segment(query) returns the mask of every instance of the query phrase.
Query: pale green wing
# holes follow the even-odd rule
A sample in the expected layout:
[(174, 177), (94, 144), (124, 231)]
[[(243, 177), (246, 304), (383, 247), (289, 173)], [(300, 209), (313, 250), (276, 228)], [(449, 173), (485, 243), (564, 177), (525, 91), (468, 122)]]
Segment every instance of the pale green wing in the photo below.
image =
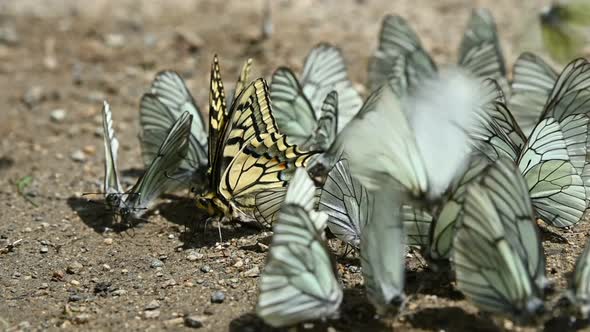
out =
[(463, 36), (459, 51), (459, 65), (477, 77), (484, 79), (490, 78), (496, 80), (500, 86), (503, 92), (507, 93), (508, 87), (506, 76), (506, 70), (497, 32), (496, 25), (492, 16), (488, 10), (482, 9), (477, 9), (472, 12), (470, 20)]
[(321, 108), (320, 115), (313, 139), (314, 143), (313, 149), (316, 150), (324, 151), (328, 150), (337, 135), (338, 129), (338, 95), (336, 91), (332, 91), (327, 95)]
[(586, 208), (586, 190), (582, 179), (571, 162), (561, 128), (553, 118), (544, 118), (534, 129), (518, 161), (518, 165), (527, 182), (533, 204), (537, 212), (544, 221), (558, 227), (570, 226), (580, 221)]
[(281, 67), (274, 72), (271, 82), (270, 89), (270, 96), (274, 117), (281, 132), (287, 135), (290, 143), (300, 145), (308, 143), (316, 127), (316, 113), (311, 103), (304, 93), (303, 89), (292, 71), (286, 67)]
[(316, 189), (304, 169), (299, 169), (295, 174), (284, 204), (281, 208), (277, 222), (274, 227), (274, 233), (267, 260), (260, 282), (260, 292), (255, 313), (267, 323), (275, 327), (287, 326), (306, 321), (337, 316), (343, 295), (342, 289), (337, 279), (323, 235), (328, 215), (307, 209)]
[(526, 185), (516, 166), (510, 159), (501, 158), (489, 166), (487, 171), (480, 176), (477, 181), (468, 185), (465, 193), (464, 214), (462, 222), (457, 225), (457, 231), (453, 243), (453, 252), (452, 256), (455, 269), (458, 289), (483, 310), (501, 312), (521, 317), (525, 317), (537, 314), (543, 307), (541, 286), (545, 286), (544, 268), (545, 262)]
[(408, 83), (413, 86), (425, 78), (436, 75), (437, 69), (434, 62), (422, 46), (417, 35), (404, 19), (399, 16), (388, 15), (383, 19), (379, 38), (379, 44), (377, 50), (370, 60), (368, 74), (369, 79), (368, 84), (370, 91), (375, 90), (390, 79), (392, 71), (395, 66), (396, 58), (402, 56), (406, 58), (407, 66)]
[(341, 240), (357, 248), (359, 247), (362, 230), (370, 217), (372, 205), (372, 195), (355, 179), (351, 176), (347, 160), (341, 159), (329, 173), (325, 183), (321, 190), (319, 202), (319, 211), (323, 211), (329, 216), (328, 223), (328, 227), (333, 234)]
[(570, 285), (573, 296), (573, 301), (584, 318), (588, 317), (590, 313), (590, 244), (586, 243), (583, 253), (578, 257), (572, 279)]
[(414, 245), (426, 248), (430, 245), (430, 230), (434, 222), (432, 215), (425, 210), (409, 205), (402, 205), (401, 215), (404, 231), (406, 234), (407, 245)]
[(557, 79), (557, 73), (545, 62), (540, 57), (530, 53), (523, 53), (517, 59), (513, 67), (513, 75), (511, 85), (511, 93), (508, 105), (513, 114), (525, 135), (529, 135), (539, 120), (552, 89)]
[(117, 155), (119, 143), (114, 131), (113, 126), (112, 114), (110, 109), (110, 105), (104, 100), (102, 111), (104, 148), (105, 156), (104, 190), (105, 195), (114, 194), (119, 194), (123, 191), (118, 177), (117, 162)]
[(156, 198), (171, 188), (178, 186), (178, 181), (170, 176), (177, 172), (182, 160), (186, 158), (189, 146), (192, 115), (188, 112), (184, 112), (176, 121), (169, 130), (167, 135), (161, 144), (156, 157), (151, 163), (137, 182), (126, 195), (123, 204), (133, 218), (139, 218), (150, 208)]
[(376, 307), (377, 313), (383, 315), (398, 309), (404, 302), (405, 255), (406, 257), (404, 231), (400, 213), (401, 205), (400, 196), (391, 185), (378, 192), (374, 192), (374, 203), (372, 207), (371, 217), (363, 229), (361, 236), (361, 263), (365, 287), (369, 301)]
[(361, 107), (362, 103), (362, 99), (358, 92), (354, 89), (353, 85), (348, 76), (345, 61), (339, 48), (323, 43), (314, 47), (307, 56), (305, 62), (301, 79), (301, 84), (304, 94), (308, 99), (317, 116), (320, 111), (327, 95), (332, 91), (336, 91), (338, 95), (337, 105), (338, 115), (338, 131), (342, 130), (347, 123), (351, 120)]

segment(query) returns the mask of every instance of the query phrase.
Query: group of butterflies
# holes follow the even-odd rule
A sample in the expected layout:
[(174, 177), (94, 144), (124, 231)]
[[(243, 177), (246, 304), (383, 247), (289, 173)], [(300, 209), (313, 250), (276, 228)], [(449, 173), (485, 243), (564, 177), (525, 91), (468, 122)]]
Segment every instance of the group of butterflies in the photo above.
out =
[[(589, 136), (590, 106), (590, 63), (582, 59), (574, 60), (559, 74), (534, 54), (523, 53), (516, 62), (509, 82), (493, 18), (486, 10), (474, 10), (459, 49), (459, 62), (454, 70), (439, 70), (407, 22), (399, 16), (384, 17), (378, 47), (369, 64), (369, 96), (364, 102), (349, 79), (340, 50), (324, 43), (313, 48), (307, 57), (299, 80), (289, 68), (277, 68), (268, 87), (264, 79), (250, 80), (251, 60), (245, 62), (233, 91), (226, 96), (216, 55), (211, 66), (208, 132), (200, 112), (182, 78), (173, 71), (160, 72), (141, 99), (140, 110), (142, 156), (147, 170), (130, 190), (122, 190), (117, 169), (117, 144), (110, 107), (105, 101), (103, 109), (105, 156), (105, 203), (124, 220), (140, 219), (162, 193), (189, 188), (196, 196), (197, 206), (212, 216), (252, 221), (273, 229), (274, 233), (265, 269), (262, 274), (256, 313), (271, 326), (285, 326), (309, 320), (336, 317), (344, 294), (325, 240), (327, 232), (359, 251), (367, 297), (380, 315), (396, 312), (403, 306), (406, 246), (418, 246), (429, 262), (450, 261), (459, 289), (482, 310), (503, 313), (525, 320), (539, 315), (544, 310), (544, 291), (550, 286), (545, 274), (545, 261), (536, 218), (553, 227), (573, 226), (581, 220), (590, 199)], [(568, 297), (583, 316), (590, 314), (590, 251), (588, 247), (578, 260)]]

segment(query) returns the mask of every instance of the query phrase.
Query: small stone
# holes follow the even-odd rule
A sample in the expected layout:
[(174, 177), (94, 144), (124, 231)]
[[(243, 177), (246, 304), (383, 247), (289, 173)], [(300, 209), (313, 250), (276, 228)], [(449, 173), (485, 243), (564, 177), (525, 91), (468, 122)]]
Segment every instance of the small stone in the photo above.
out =
[(269, 246), (268, 248), (268, 245), (266, 245), (260, 242), (257, 243), (257, 244), (260, 249), (260, 250), (264, 252), (268, 250)]
[(125, 45), (126, 42), (125, 35), (112, 33), (104, 36), (104, 41), (107, 46), (113, 48), (119, 48)]
[(209, 265), (204, 265), (200, 268), (201, 272), (205, 273), (209, 273), (211, 270), (211, 269)]
[(66, 272), (69, 274), (74, 274), (78, 273), (83, 269), (83, 265), (80, 263), (76, 261), (74, 261), (66, 268)]
[(129, 271), (126, 269), (122, 269), (121, 272), (121, 274), (127, 274)]
[(145, 311), (144, 312), (144, 318), (147, 319), (154, 319), (159, 317), (160, 315), (160, 311), (158, 310), (147, 310)]
[(82, 324), (87, 323), (90, 319), (90, 315), (88, 314), (80, 314), (74, 317), (74, 322), (77, 324)]
[(96, 153), (96, 149), (94, 145), (85, 145), (83, 149), (84, 153), (88, 155), (94, 155)]
[(195, 282), (198, 284), (202, 284), (206, 281), (203, 279), (197, 279)]
[(225, 296), (224, 292), (220, 291), (216, 291), (212, 293), (211, 298), (211, 302), (214, 303), (223, 303), (225, 299)]
[(71, 302), (77, 302), (82, 300), (83, 299), (82, 296), (81, 296), (77, 294), (73, 294), (69, 296), (68, 301)]
[(103, 241), (104, 244), (108, 245), (112, 245), (113, 243), (113, 239), (111, 238), (105, 238)]
[(75, 286), (79, 286), (80, 284), (80, 282), (76, 280), (74, 280), (74, 279), (70, 281), (70, 284)]
[(44, 90), (43, 87), (39, 86), (34, 86), (30, 88), (24, 93), (24, 94), (22, 98), (23, 102), (29, 107), (31, 108), (37, 105), (46, 98), (46, 95)]
[(192, 328), (202, 328), (207, 317), (195, 315), (191, 315), (184, 318), (185, 327), (186, 326)]
[(147, 304), (144, 308), (144, 310), (154, 310), (159, 308), (160, 307), (160, 303), (156, 300), (153, 300)]
[(59, 270), (58, 271), (54, 271), (52, 275), (52, 281), (62, 281), (64, 279), (65, 273), (63, 271)]
[(113, 296), (122, 296), (127, 294), (127, 291), (123, 289), (119, 289), (114, 291), (111, 293)]
[(176, 317), (178, 318), (174, 318), (167, 320), (166, 320), (163, 322), (165, 326), (171, 327), (174, 326), (178, 325), (183, 324), (184, 320), (182, 317)]
[(83, 162), (86, 160), (86, 156), (84, 152), (81, 150), (77, 150), (73, 152), (72, 152), (70, 156), (70, 158), (74, 161), (79, 162)]
[(162, 288), (166, 288), (175, 286), (177, 284), (175, 280), (173, 279), (169, 279), (167, 280), (162, 284)]
[(150, 267), (153, 268), (163, 267), (164, 265), (164, 264), (161, 260), (157, 259), (153, 259), (150, 264)]
[(50, 117), (51, 121), (56, 122), (56, 123), (61, 122), (65, 119), (66, 115), (66, 111), (63, 109), (57, 109), (52, 111), (51, 110)]
[(29, 233), (33, 231), (32, 230), (30, 227), (26, 227), (24, 230), (25, 233)]
[(243, 259), (242, 261), (241, 259), (237, 261), (233, 266), (237, 268), (239, 268), (243, 267), (244, 264)]
[(163, 273), (161, 272), (157, 272), (156, 275), (156, 277), (162, 277), (163, 275)]
[(49, 285), (46, 283), (42, 283), (39, 288), (40, 289), (45, 289), (49, 288)]
[(168, 239), (174, 239), (175, 238), (174, 234), (169, 234), (168, 237)]
[(110, 265), (106, 264), (103, 264), (102, 266), (103, 270), (108, 271), (112, 270), (111, 269)]
[(99, 282), (95, 285), (94, 289), (94, 293), (99, 295), (106, 296), (108, 292), (111, 288), (111, 283), (109, 282)]
[(190, 261), (194, 261), (202, 259), (204, 256), (203, 254), (199, 253), (191, 253), (185, 258)]
[(205, 315), (209, 315), (210, 316), (215, 314), (214, 310), (211, 306), (207, 306), (203, 311), (203, 312)]
[(48, 253), (48, 247), (44, 246), (40, 248), (40, 253), (41, 253), (43, 254)]
[(245, 272), (244, 271), (244, 276), (247, 277), (258, 277), (260, 273), (258, 266), (255, 266), (249, 270)]

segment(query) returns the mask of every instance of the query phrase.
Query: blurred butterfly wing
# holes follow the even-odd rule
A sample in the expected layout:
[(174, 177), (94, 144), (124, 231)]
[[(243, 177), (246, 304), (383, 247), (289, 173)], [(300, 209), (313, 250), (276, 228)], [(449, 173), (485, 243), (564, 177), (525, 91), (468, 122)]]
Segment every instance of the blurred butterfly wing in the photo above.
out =
[(406, 57), (408, 64), (408, 81), (412, 86), (421, 81), (426, 77), (430, 77), (436, 74), (437, 68), (433, 61), (422, 46), (417, 35), (404, 19), (399, 16), (388, 15), (383, 20), (379, 37), (379, 44), (378, 49), (375, 54), (371, 57), (369, 64), (369, 87), (372, 92), (380, 86), (388, 81), (390, 74), (395, 62), (395, 57), (402, 56)]
[(329, 216), (328, 221), (328, 228), (336, 237), (354, 247), (358, 248), (360, 243), (361, 231), (369, 219), (372, 206), (372, 195), (355, 179), (351, 176), (347, 160), (341, 159), (329, 173), (325, 183), (321, 191), (319, 202), (319, 211), (325, 212)]
[(513, 67), (513, 78), (511, 84), (511, 94), (508, 105), (514, 116), (521, 127), (525, 135), (529, 135), (537, 123), (557, 79), (557, 73), (546, 63), (539, 57), (531, 53), (522, 53), (516, 61)]
[(255, 313), (268, 324), (275, 327), (286, 326), (309, 320), (336, 317), (343, 296), (342, 290), (334, 272), (333, 266), (323, 236), (327, 215), (306, 208), (314, 194), (315, 186), (302, 168), (295, 174), (284, 205), (281, 208), (277, 222), (274, 227), (274, 233), (267, 262), (260, 280), (260, 292)]
[(178, 180), (170, 177), (176, 173), (181, 162), (186, 156), (188, 152), (190, 131), (191, 129), (192, 115), (188, 112), (184, 112), (173, 125), (169, 130), (168, 134), (162, 142), (156, 157), (127, 195), (124, 203), (126, 207), (130, 208), (136, 218), (139, 218), (150, 207), (154, 200), (162, 193), (178, 186)]
[[(491, 188), (485, 188), (474, 183), (468, 188), (466, 196), (463, 222), (459, 225), (453, 241), (453, 260), (457, 283), (457, 288), (479, 307), (487, 311), (508, 313), (523, 316), (531, 315), (542, 306), (542, 300), (525, 263), (512, 247), (510, 241), (506, 236), (505, 224), (512, 220), (503, 221), (495, 202), (489, 195)], [(509, 194), (504, 200), (522, 200), (510, 191), (505, 191)], [(531, 213), (529, 222), (533, 222)]]
[(282, 67), (276, 70), (273, 75), (270, 87), (270, 94), (273, 110), (273, 114), (282, 133), (286, 134), (290, 143), (300, 145), (308, 143), (316, 127), (316, 114), (310, 102), (303, 92), (303, 89), (290, 69)]
[(428, 247), (430, 243), (430, 233), (431, 225), (434, 221), (432, 215), (425, 211), (425, 210), (408, 205), (403, 205), (401, 217), (403, 222), (404, 229), (407, 239), (407, 245), (413, 245), (420, 246), (424, 248)]
[(542, 114), (542, 118), (554, 117), (558, 122), (568, 116), (578, 114), (590, 114), (590, 64), (586, 59), (578, 58), (569, 63), (564, 69), (558, 77), (549, 96), (546, 106)]
[(544, 221), (558, 227), (563, 227), (575, 224), (581, 219), (586, 207), (585, 188), (581, 177), (571, 163), (561, 129), (558, 123), (553, 118), (544, 118), (534, 129), (518, 161), (518, 165), (528, 184), (531, 199), (536, 210)]
[[(260, 192), (271, 191), (286, 187), (297, 167), (304, 167), (315, 152), (302, 152), (296, 146), (287, 144), (285, 136), (275, 133), (271, 134), (262, 134), (251, 139), (233, 159), (226, 169), (219, 186), (219, 193), (234, 204), (239, 210), (248, 211), (256, 209), (256, 197)], [(272, 212), (260, 212), (264, 215), (272, 215)], [(259, 206), (259, 210), (263, 207)]]
[(490, 12), (484, 9), (477, 9), (473, 11), (461, 43), (459, 53), (459, 65), (467, 70), (477, 77), (484, 79), (491, 78), (497, 81), (503, 91), (507, 92), (507, 87), (506, 70), (504, 60), (500, 46), (495, 22)]
[(236, 83), (232, 99), (233, 100), (227, 102), (230, 106), (233, 102), (239, 95), (249, 82), (249, 76), (253, 60), (250, 57), (244, 64), (241, 71), (237, 82)]
[(399, 194), (390, 186), (386, 190), (382, 190), (374, 196), (374, 203), (372, 207), (371, 218), (362, 230), (361, 239), (361, 262), (364, 281), (369, 301), (376, 307), (378, 314), (385, 314), (396, 309), (403, 304), (404, 298), (405, 250), (405, 240), (403, 226), (400, 214), (401, 203)]
[(337, 134), (338, 126), (338, 95), (336, 91), (332, 91), (326, 96), (320, 112), (320, 116), (313, 138), (315, 150), (325, 151), (329, 149)]
[(301, 82), (302, 89), (304, 94), (308, 99), (316, 115), (320, 112), (327, 95), (332, 91), (336, 91), (338, 95), (337, 103), (338, 117), (337, 130), (340, 131), (353, 117), (358, 111), (362, 104), (362, 98), (354, 88), (348, 76), (345, 62), (341, 52), (339, 49), (331, 45), (322, 43), (313, 48), (308, 55), (305, 61)]
[(587, 318), (590, 312), (590, 246), (587, 242), (584, 250), (577, 260), (570, 286), (574, 296), (574, 302), (583, 316)]
[(118, 177), (117, 164), (117, 153), (119, 144), (114, 131), (113, 126), (112, 115), (109, 104), (105, 101), (103, 104), (102, 115), (103, 113), (103, 134), (105, 154), (105, 162), (104, 189), (105, 195), (112, 194), (122, 193), (122, 188)]
[(587, 115), (577, 114), (564, 118), (560, 123), (569, 158), (572, 165), (583, 180), (586, 192), (587, 202), (590, 197), (590, 165), (587, 161), (588, 156), (587, 151), (590, 144), (589, 142), (590, 138), (589, 131), (590, 119)]

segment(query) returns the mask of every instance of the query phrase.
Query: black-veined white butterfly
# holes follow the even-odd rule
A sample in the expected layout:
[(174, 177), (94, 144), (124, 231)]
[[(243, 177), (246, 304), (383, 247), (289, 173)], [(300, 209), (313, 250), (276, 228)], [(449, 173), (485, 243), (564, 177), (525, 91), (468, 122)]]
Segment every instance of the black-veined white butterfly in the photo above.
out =
[(150, 91), (142, 96), (140, 104), (140, 114), (142, 154), (146, 168), (156, 156), (160, 145), (164, 139), (171, 125), (185, 112), (189, 112), (193, 118), (190, 134), (189, 150), (186, 158), (182, 161), (177, 174), (172, 175), (177, 181), (178, 186), (192, 186), (194, 191), (200, 192), (205, 183), (207, 156), (207, 136), (204, 122), (199, 110), (183, 79), (174, 71), (163, 71), (158, 73), (152, 83)]
[[(105, 172), (104, 187), (106, 204), (112, 211), (120, 215), (125, 221), (139, 218), (148, 210), (159, 195), (177, 186), (177, 179), (171, 177), (177, 172), (180, 165), (188, 153), (192, 116), (189, 112), (182, 113), (169, 129), (162, 141), (155, 157), (133, 187), (123, 193), (117, 170), (117, 160), (118, 144), (113, 127), (112, 116), (109, 104), (104, 101), (103, 110), (103, 120), (105, 155)], [(146, 135), (153, 135), (146, 131)]]
[(266, 265), (260, 279), (260, 292), (255, 313), (267, 323), (275, 327), (287, 326), (310, 320), (337, 317), (343, 294), (330, 254), (325, 242), (324, 232), (328, 217), (325, 213), (314, 211), (316, 188), (304, 169), (299, 167), (291, 181), (273, 229), (274, 233)]
[(530, 318), (540, 313), (543, 309), (543, 288), (539, 286), (545, 283), (544, 270), (545, 262), (527, 186), (518, 169), (510, 159), (502, 157), (486, 166), (483, 172), (466, 189), (463, 221), (457, 225), (457, 231), (453, 241), (452, 261), (454, 266), (457, 282), (457, 288), (480, 308), (487, 311), (505, 313), (521, 318)]
[[(407, 67), (406, 73), (409, 86), (414, 86), (423, 80), (437, 75), (437, 66), (422, 45), (416, 33), (402, 17), (389, 15), (383, 19), (379, 40), (379, 45), (369, 64), (369, 87), (372, 91), (390, 80), (397, 56), (406, 57)], [(506, 71), (494, 20), (488, 10), (478, 9), (473, 11), (462, 40), (459, 50), (459, 58), (458, 65), (477, 77), (482, 79), (491, 78), (499, 82), (503, 90), (507, 91)]]
[(320, 44), (312, 49), (306, 58), (301, 78), (299, 82), (294, 73), (286, 67), (281, 67), (274, 72), (270, 87), (270, 94), (274, 115), (281, 132), (287, 135), (289, 143), (298, 145), (307, 149), (326, 150), (332, 142), (336, 134), (346, 125), (359, 109), (362, 103), (361, 97), (353, 87), (348, 77), (344, 60), (339, 49), (327, 44)]

